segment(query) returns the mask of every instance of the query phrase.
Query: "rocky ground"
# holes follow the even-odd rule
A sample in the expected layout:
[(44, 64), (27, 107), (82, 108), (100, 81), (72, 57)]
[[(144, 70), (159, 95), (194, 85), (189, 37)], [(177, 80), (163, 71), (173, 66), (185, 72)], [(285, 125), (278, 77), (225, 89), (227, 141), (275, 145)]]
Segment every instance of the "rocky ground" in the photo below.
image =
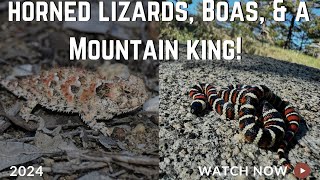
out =
[[(190, 107), (191, 100), (188, 96), (189, 88), (199, 82), (210, 82), (217, 86), (225, 86), (236, 83), (247, 84), (265, 84), (278, 95), (292, 103), (301, 114), (304, 120), (288, 154), (290, 161), (294, 165), (298, 162), (305, 162), (311, 167), (312, 171), (309, 179), (320, 179), (320, 124), (320, 70), (311, 68), (301, 65), (288, 63), (270, 58), (248, 55), (244, 55), (241, 61), (188, 61), (182, 56), (179, 61), (163, 62), (160, 66), (160, 134), (160, 179), (208, 179), (207, 175), (200, 178), (198, 166), (247, 166), (251, 167), (256, 166), (271, 166), (277, 164), (277, 156), (275, 151), (261, 149), (252, 144), (245, 143), (238, 129), (237, 121), (228, 121), (220, 119), (216, 112), (211, 112), (201, 117), (196, 116), (190, 113)], [(292, 174), (284, 176), (254, 176), (249, 173), (249, 177), (239, 176), (234, 177), (229, 174), (223, 177), (214, 177), (214, 179), (296, 179)]]

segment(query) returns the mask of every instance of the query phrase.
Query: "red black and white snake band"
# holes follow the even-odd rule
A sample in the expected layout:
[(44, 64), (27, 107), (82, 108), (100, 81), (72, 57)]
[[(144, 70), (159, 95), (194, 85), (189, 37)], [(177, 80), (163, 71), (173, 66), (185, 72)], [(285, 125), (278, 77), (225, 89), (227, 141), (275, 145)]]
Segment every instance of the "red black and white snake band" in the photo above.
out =
[(247, 142), (257, 144), (259, 147), (264, 148), (278, 147), (279, 163), (287, 167), (288, 171), (292, 170), (292, 166), (285, 157), (284, 153), (288, 144), (293, 138), (299, 128), (300, 116), (295, 110), (287, 101), (283, 101), (280, 97), (276, 95), (267, 87), (263, 85), (231, 85), (218, 91), (214, 86), (207, 84), (197, 84), (191, 88), (189, 95), (193, 100), (191, 107), (191, 112), (195, 114), (200, 114), (208, 108), (215, 111), (225, 119), (237, 119), (239, 122), (239, 126)]

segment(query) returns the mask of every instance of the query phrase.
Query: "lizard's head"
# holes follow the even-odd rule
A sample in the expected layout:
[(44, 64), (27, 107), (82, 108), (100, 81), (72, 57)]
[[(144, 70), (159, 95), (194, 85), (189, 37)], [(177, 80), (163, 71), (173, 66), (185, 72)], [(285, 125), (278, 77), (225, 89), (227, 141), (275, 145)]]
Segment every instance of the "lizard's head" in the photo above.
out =
[(118, 105), (119, 108), (124, 109), (131, 109), (136, 108), (143, 104), (146, 100), (148, 96), (147, 95), (146, 89), (143, 80), (137, 77), (131, 75), (127, 80), (121, 79), (120, 79), (115, 82), (107, 83), (109, 82), (104, 83), (98, 87), (97, 86), (96, 92), (99, 97), (105, 99), (109, 99)]

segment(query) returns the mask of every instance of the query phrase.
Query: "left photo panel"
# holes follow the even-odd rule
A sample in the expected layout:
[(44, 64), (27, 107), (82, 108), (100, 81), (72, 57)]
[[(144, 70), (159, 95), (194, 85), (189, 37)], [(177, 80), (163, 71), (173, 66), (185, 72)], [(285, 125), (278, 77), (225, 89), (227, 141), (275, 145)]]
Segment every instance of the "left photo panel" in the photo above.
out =
[[(0, 2), (0, 61), (0, 179), (7, 179), (27, 177), (33, 179), (159, 179), (159, 129), (158, 125), (159, 99), (159, 62), (152, 60), (144, 60), (140, 53), (148, 40), (158, 41), (159, 32), (159, 23), (136, 21), (137, 22), (99, 21), (98, 11), (103, 11), (107, 17), (111, 9), (121, 11), (121, 7), (111, 7), (111, 1), (104, 1), (103, 5), (96, 2), (90, 2), (91, 18), (87, 21), (65, 21), (65, 14), (64, 10), (59, 13), (60, 1), (48, 1), (47, 4), (56, 8), (55, 19), (41, 17), (40, 21), (35, 19), (30, 21), (23, 21), (23, 16), (33, 17), (30, 13), (13, 14), (8, 12), (8, 1)], [(84, 13), (75, 1), (76, 6), (71, 6), (72, 17), (79, 19)], [(134, 48), (125, 42), (135, 40), (138, 45)], [(61, 13), (62, 21), (58, 18)], [(15, 3), (14, 8), (19, 8)], [(129, 15), (134, 12), (128, 11)]]

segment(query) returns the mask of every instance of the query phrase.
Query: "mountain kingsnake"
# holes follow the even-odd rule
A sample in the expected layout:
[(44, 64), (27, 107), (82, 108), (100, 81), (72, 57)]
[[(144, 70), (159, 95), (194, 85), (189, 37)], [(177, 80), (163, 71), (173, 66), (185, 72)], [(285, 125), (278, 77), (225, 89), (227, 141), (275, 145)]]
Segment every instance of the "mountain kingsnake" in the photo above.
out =
[(263, 148), (270, 148), (278, 145), (279, 164), (284, 165), (290, 172), (293, 168), (285, 157), (284, 153), (288, 144), (293, 138), (299, 128), (300, 116), (288, 102), (281, 100), (281, 98), (273, 93), (269, 88), (263, 85), (259, 86), (249, 85), (231, 85), (224, 89), (218, 90), (213, 86), (209, 84), (197, 84), (191, 88), (189, 95), (193, 100), (191, 107), (191, 112), (194, 114), (199, 114), (208, 108), (214, 110), (224, 118), (227, 119), (238, 119), (240, 128), (247, 142), (252, 142)]

